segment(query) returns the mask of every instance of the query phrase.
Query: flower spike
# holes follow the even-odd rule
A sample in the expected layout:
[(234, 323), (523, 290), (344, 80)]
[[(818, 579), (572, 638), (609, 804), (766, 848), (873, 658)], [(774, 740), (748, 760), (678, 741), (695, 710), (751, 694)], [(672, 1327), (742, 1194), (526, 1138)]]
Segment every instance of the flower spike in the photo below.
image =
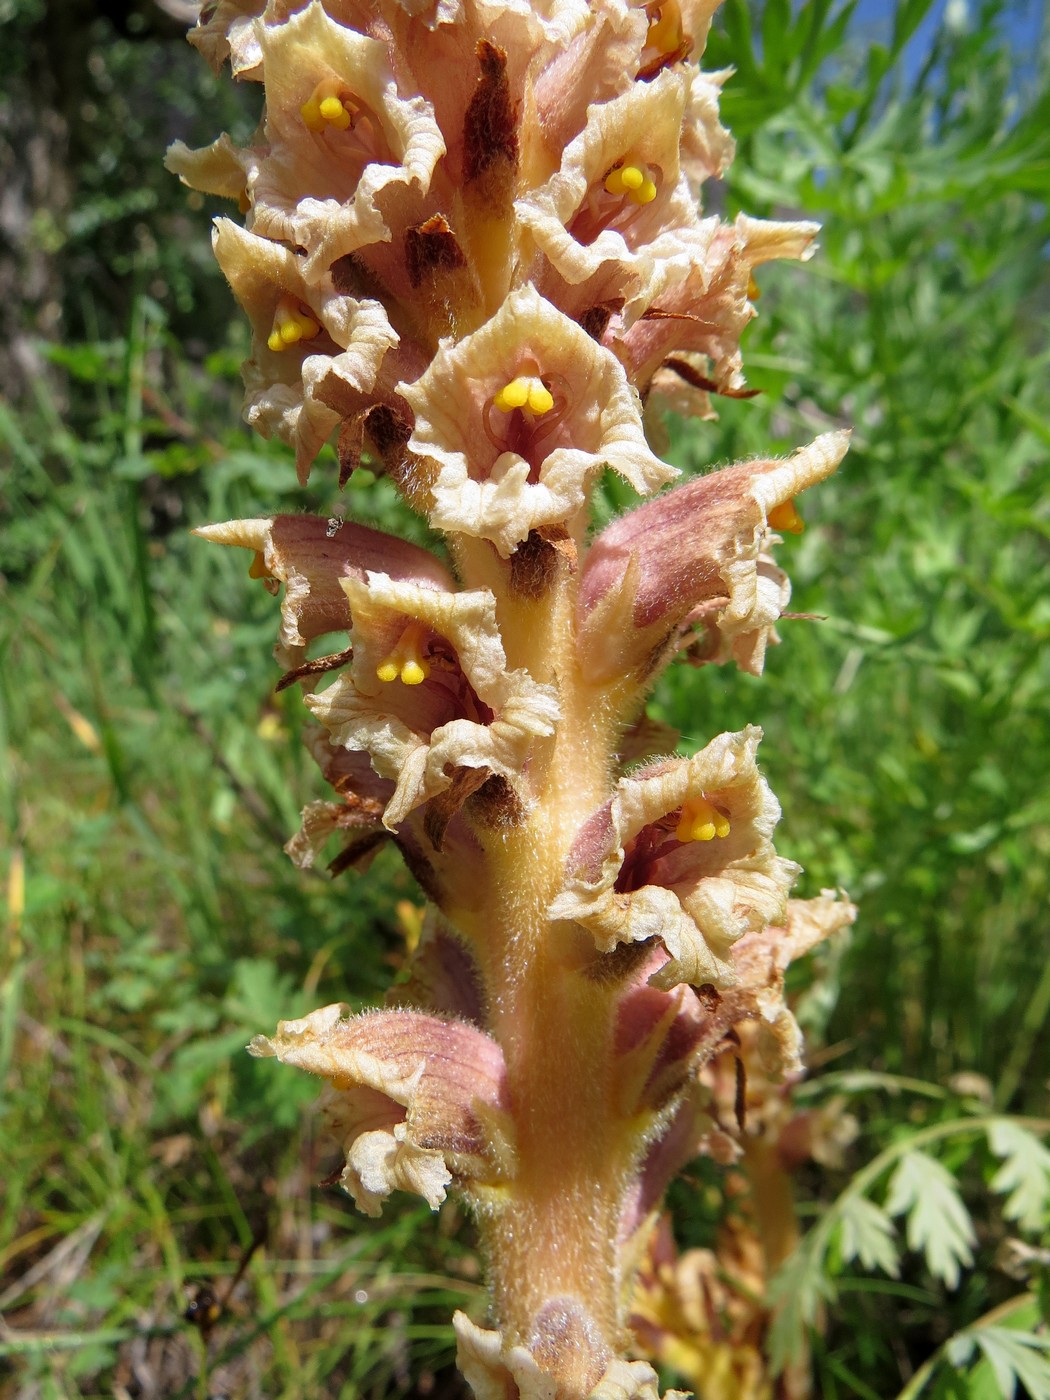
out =
[[(716, 0), (208, 0), (193, 38), (213, 66), (260, 85), (264, 114), (247, 144), (172, 145), (167, 164), (185, 183), (234, 202), (215, 228), (215, 255), (252, 327), (243, 412), (251, 428), (290, 447), (301, 484), (315, 468), (324, 494), (354, 484), (332, 516), (274, 515), (203, 527), (200, 536), (248, 550), (248, 573), (275, 597), (278, 703), (299, 687), (306, 746), (330, 792), (309, 796), (286, 850), (298, 867), (361, 878), (377, 852), (402, 859), (419, 893), (401, 916), (403, 971), (384, 1008), (352, 1016), (332, 1004), (253, 1039), (250, 1052), (322, 1079), (321, 1116), (343, 1157), (339, 1181), (364, 1213), (376, 1215), (394, 1191), (415, 1192), (435, 1210), (454, 1192), (468, 1203), (484, 1245), (489, 1317), (455, 1316), (459, 1367), (480, 1400), (661, 1400), (656, 1370), (629, 1353), (630, 1327), (643, 1312), (654, 1336), (652, 1288), (632, 1305), (632, 1288), (664, 1190), (693, 1155), (742, 1170), (750, 1154), (741, 1063), (766, 1084), (798, 1073), (802, 1039), (783, 987), (789, 959), (850, 923), (852, 907), (828, 894), (806, 904), (788, 897), (799, 869), (774, 846), (781, 809), (758, 767), (759, 730), (711, 734), (691, 758), (673, 752), (680, 736), (645, 715), (643, 699), (663, 666), (729, 661), (757, 675), (791, 593), (772, 550), (804, 528), (796, 498), (836, 469), (849, 435), (831, 431), (788, 457), (737, 464), (686, 480), (660, 456), (665, 410), (709, 418), (719, 397), (748, 398), (740, 343), (759, 299), (755, 271), (772, 258), (807, 259), (816, 247), (814, 224), (720, 217), (701, 203), (734, 154), (718, 108), (727, 73), (699, 69)], [(345, 517), (348, 506), (393, 521), (390, 494), (418, 516), (410, 543)], [(612, 499), (641, 498), (609, 520)]]

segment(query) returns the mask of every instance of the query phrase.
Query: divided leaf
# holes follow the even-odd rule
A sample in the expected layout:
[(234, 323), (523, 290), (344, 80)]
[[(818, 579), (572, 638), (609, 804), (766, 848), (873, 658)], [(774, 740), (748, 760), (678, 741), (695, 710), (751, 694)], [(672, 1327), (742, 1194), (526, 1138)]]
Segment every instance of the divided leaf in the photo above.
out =
[(884, 1210), (863, 1196), (857, 1195), (845, 1199), (841, 1204), (840, 1247), (844, 1264), (857, 1258), (865, 1269), (878, 1269), (894, 1278), (899, 1277), (899, 1252), (895, 1240), (896, 1228)]
[(989, 1129), (988, 1139), (992, 1152), (1004, 1161), (990, 1183), (992, 1190), (1002, 1194), (1009, 1193), (1003, 1207), (1004, 1216), (1017, 1222), (1023, 1230), (1036, 1231), (1045, 1226), (1050, 1195), (1050, 1150), (1031, 1133), (1014, 1120), (1000, 1120)]
[(835, 1295), (835, 1282), (824, 1272), (825, 1253), (815, 1232), (803, 1241), (777, 1273), (769, 1288), (769, 1298), (774, 1310), (768, 1338), (769, 1357), (773, 1374), (778, 1375), (787, 1367), (798, 1362), (804, 1353), (807, 1330), (816, 1321), (820, 1305), (833, 1299)]
[(927, 1267), (952, 1290), (958, 1285), (961, 1267), (968, 1267), (973, 1261), (972, 1246), (975, 1241), (972, 1220), (960, 1197), (956, 1181), (949, 1171), (933, 1158), (922, 1152), (912, 1151), (902, 1157), (889, 1182), (885, 1210), (890, 1216), (907, 1215), (906, 1235), (909, 1247), (924, 1253)]
[(1013, 1400), (1019, 1382), (1031, 1400), (1050, 1400), (1050, 1340), (1031, 1333), (1024, 1333), (1001, 1327), (989, 1327), (973, 1331), (973, 1336), (992, 1369), (1001, 1394), (1005, 1400)]

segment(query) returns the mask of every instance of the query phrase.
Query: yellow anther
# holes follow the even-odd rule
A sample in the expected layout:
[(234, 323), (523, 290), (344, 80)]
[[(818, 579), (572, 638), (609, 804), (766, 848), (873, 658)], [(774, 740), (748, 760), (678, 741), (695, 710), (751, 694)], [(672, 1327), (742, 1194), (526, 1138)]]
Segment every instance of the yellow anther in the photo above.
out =
[(349, 94), (340, 95), (340, 86), (337, 80), (327, 78), (317, 85), (310, 97), (300, 108), (301, 117), (308, 129), (316, 133), (322, 133), (329, 127), (345, 131), (353, 125), (356, 109)]
[(624, 196), (636, 204), (644, 205), (656, 198), (657, 187), (647, 167), (631, 163), (625, 163), (611, 170), (604, 180), (604, 188), (610, 194)]
[(681, 814), (675, 832), (676, 839), (681, 842), (709, 841), (717, 837), (722, 838), (730, 833), (730, 822), (727, 816), (702, 795), (688, 800), (683, 804)]
[(757, 301), (761, 295), (761, 290), (753, 274), (749, 274), (747, 293), (748, 298), (752, 301)]
[(272, 329), (267, 339), (268, 348), (273, 352), (280, 352), (302, 340), (308, 340), (319, 334), (320, 326), (313, 316), (292, 297), (283, 293), (278, 301), (275, 311)]
[(426, 629), (419, 623), (410, 623), (405, 629), (393, 651), (380, 663), (376, 670), (377, 678), (383, 682), (392, 682), (399, 679), (405, 685), (413, 686), (421, 684), (430, 675), (430, 666), (421, 654), (427, 638)]
[(264, 579), (272, 577), (270, 570), (266, 566), (263, 553), (257, 550), (254, 554), (249, 570), (249, 577), (253, 579)]
[(509, 412), (515, 409), (524, 409), (537, 416), (542, 416), (554, 407), (554, 397), (538, 376), (520, 375), (505, 385), (494, 395), (493, 402), (496, 408), (503, 412)]
[(421, 684), (427, 677), (429, 673), (429, 667), (423, 661), (411, 660), (405, 662), (401, 668), (400, 677), (403, 684), (411, 686)]
[(800, 535), (804, 529), (804, 523), (795, 506), (794, 500), (790, 499), (773, 508), (769, 513), (767, 518), (769, 526), (776, 530)]

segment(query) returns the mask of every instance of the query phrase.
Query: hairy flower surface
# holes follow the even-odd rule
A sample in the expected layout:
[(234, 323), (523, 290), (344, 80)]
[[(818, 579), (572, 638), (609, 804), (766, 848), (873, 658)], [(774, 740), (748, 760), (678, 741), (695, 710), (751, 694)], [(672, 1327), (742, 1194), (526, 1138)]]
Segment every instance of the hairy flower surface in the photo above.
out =
[[(168, 166), (188, 184), (235, 202), (241, 216), (216, 221), (215, 254), (252, 327), (243, 414), (256, 431), (284, 442), (332, 516), (269, 515), (202, 528), (205, 539), (250, 550), (250, 574), (278, 595), (278, 692), (298, 685), (312, 719), (303, 736), (330, 792), (311, 799), (286, 849), (299, 866), (363, 872), (380, 846), (397, 849), (426, 899), (386, 1009), (349, 1017), (335, 1004), (254, 1039), (251, 1051), (325, 1080), (324, 1118), (343, 1155), (342, 1184), (369, 1215), (399, 1190), (438, 1206), (455, 1190), (472, 1206), (488, 1271), (489, 1316), (455, 1317), (459, 1364), (478, 1400), (660, 1400), (656, 1371), (626, 1354), (634, 1279), (667, 1184), (698, 1153), (727, 1168), (754, 1149), (726, 1065), (739, 1049), (769, 1085), (798, 1072), (802, 1037), (783, 990), (788, 961), (849, 924), (853, 907), (830, 895), (805, 903), (788, 898), (799, 869), (773, 845), (780, 809), (758, 766), (758, 729), (718, 734), (690, 758), (672, 753), (678, 736), (644, 714), (646, 692), (683, 651), (692, 664), (732, 662), (757, 676), (791, 593), (773, 548), (803, 527), (794, 499), (836, 469), (849, 434), (830, 431), (788, 457), (731, 465), (688, 480), (660, 455), (665, 410), (710, 418), (719, 395), (747, 398), (741, 339), (756, 311), (755, 271), (771, 259), (808, 259), (815, 225), (719, 215), (700, 201), (734, 155), (718, 106), (728, 74), (699, 69), (715, 0), (211, 0), (193, 38), (210, 63), (260, 87), (265, 110), (251, 142), (172, 147)], [(384, 478), (441, 538), (429, 551), (346, 518), (334, 495), (360, 467)], [(608, 472), (646, 500), (595, 530), (594, 495)], [(649, 1345), (669, 1334), (649, 1290)]]

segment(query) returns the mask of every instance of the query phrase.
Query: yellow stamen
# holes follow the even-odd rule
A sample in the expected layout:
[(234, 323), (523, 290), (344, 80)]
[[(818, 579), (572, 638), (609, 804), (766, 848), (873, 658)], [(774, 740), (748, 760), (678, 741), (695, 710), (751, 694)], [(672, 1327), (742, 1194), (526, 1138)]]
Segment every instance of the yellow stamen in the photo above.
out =
[(254, 554), (249, 570), (249, 577), (253, 579), (264, 579), (272, 577), (270, 570), (266, 566), (263, 553), (257, 550)]
[(767, 517), (769, 526), (776, 530), (800, 535), (804, 529), (804, 523), (795, 506), (794, 500), (790, 499), (772, 508)]
[(675, 0), (665, 0), (665, 3), (658, 5), (651, 16), (645, 45), (666, 54), (676, 52), (683, 45), (683, 32), (680, 10)]
[(304, 123), (310, 131), (320, 134), (330, 127), (340, 130), (347, 130), (353, 125), (358, 110), (352, 98), (335, 79), (325, 79), (316, 86), (310, 97), (299, 109)]
[(302, 340), (308, 340), (319, 334), (320, 326), (309, 311), (288, 294), (282, 294), (278, 300), (274, 315), (273, 326), (267, 340), (268, 348), (273, 352), (280, 352)]
[(625, 162), (609, 172), (604, 181), (604, 189), (611, 194), (624, 196), (634, 203), (641, 205), (649, 204), (657, 196), (657, 186), (646, 166)]
[(727, 836), (731, 830), (729, 818), (702, 795), (698, 797), (688, 799), (683, 803), (682, 810), (675, 832), (676, 839), (681, 842), (706, 841)]
[(405, 685), (413, 686), (421, 684), (430, 675), (430, 665), (423, 657), (422, 651), (427, 639), (426, 630), (422, 624), (414, 622), (406, 627), (393, 650), (376, 669), (377, 678), (384, 682), (392, 682), (399, 679)]
[(761, 295), (761, 290), (753, 274), (749, 272), (749, 277), (747, 289), (747, 296), (752, 301), (757, 301)]
[(509, 412), (515, 409), (524, 409), (537, 416), (542, 416), (554, 407), (554, 397), (538, 376), (519, 375), (501, 388), (494, 396), (493, 401), (496, 408), (503, 412)]

